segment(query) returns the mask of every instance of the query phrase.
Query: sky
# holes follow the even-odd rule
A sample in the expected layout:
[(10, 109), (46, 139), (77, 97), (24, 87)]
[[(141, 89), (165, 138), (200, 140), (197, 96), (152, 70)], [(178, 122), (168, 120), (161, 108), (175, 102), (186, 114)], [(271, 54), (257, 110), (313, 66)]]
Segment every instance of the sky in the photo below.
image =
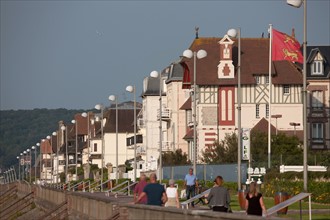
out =
[[(253, 0), (173, 1), (137, 1), (86, 1), (73, 0), (69, 1), (35, 1), (1, 0), (0, 27), (0, 78), (0, 110), (10, 110), (42, 108), (92, 109), (98, 103), (109, 105), (108, 95), (117, 95), (119, 102), (133, 100), (133, 95), (125, 91), (126, 86), (131, 85), (136, 87), (137, 101), (142, 91), (143, 81), (153, 70), (161, 70), (180, 57), (183, 51), (189, 47), (195, 37), (195, 27), (199, 26), (199, 37), (223, 37), (230, 28), (241, 28), (241, 38), (259, 38), (264, 31), (266, 35), (270, 23), (279, 31), (291, 34), (291, 29), (295, 28), (296, 38), (302, 44), (303, 32), (303, 7), (298, 9), (288, 6), (285, 0)], [(307, 45), (330, 45), (330, 0), (307, 0)]]

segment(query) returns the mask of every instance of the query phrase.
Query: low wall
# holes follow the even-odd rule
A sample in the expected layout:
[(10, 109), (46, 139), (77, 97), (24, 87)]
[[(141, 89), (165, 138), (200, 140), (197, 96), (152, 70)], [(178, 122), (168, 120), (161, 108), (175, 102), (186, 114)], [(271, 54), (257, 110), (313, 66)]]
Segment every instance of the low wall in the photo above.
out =
[[(252, 220), (265, 219), (257, 216), (248, 216), (242, 213), (228, 213), (212, 212), (208, 210), (180, 209), (168, 207), (164, 207), (141, 205), (136, 205), (132, 204), (132, 197), (126, 196), (115, 196), (105, 197), (103, 193), (73, 192), (59, 190), (36, 185), (29, 186), (27, 183), (19, 182), (18, 185), (18, 190), (22, 195), (29, 193), (31, 189), (34, 192), (36, 205), (40, 207), (46, 211), (51, 210), (61, 203), (67, 200), (67, 207), (70, 220), (108, 219), (119, 213), (118, 219), (123, 220), (139, 220), (143, 219), (148, 220), (170, 220), (174, 219), (191, 220), (191, 219), (198, 220), (232, 220), (239, 219)], [(269, 217), (266, 219), (282, 219), (277, 217)]]
[[(239, 220), (243, 219), (248, 220), (259, 220), (266, 219), (260, 216), (255, 216), (247, 215), (243, 213), (230, 213), (214, 212), (207, 210), (194, 210), (180, 209), (168, 207), (163, 207), (143, 205), (125, 204), (119, 204), (120, 220), (142, 220), (140, 219), (149, 220), (174, 220), (172, 219), (189, 220), (193, 219), (196, 220)], [(275, 219), (283, 219), (276, 217), (267, 217), (268, 220)]]

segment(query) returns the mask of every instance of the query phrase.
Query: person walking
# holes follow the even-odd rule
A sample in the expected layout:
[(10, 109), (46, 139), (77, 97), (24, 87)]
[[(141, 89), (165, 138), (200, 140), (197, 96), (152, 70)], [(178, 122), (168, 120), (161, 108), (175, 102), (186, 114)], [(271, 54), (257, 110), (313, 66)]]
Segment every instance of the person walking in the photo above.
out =
[(255, 215), (262, 216), (263, 213), (263, 211), (266, 216), (266, 210), (263, 199), (262, 194), (258, 192), (256, 182), (251, 182), (249, 190), (246, 196), (246, 205), (245, 203), (246, 213), (249, 215)]
[(209, 206), (211, 207), (213, 211), (223, 212), (227, 212), (229, 207), (230, 207), (230, 203), (231, 201), (229, 192), (227, 188), (223, 187), (223, 180), (222, 176), (217, 176), (215, 180), (215, 185), (211, 188), (210, 192), (207, 197), (207, 201), (209, 202)]
[[(186, 188), (186, 196), (187, 200), (195, 196), (195, 191), (197, 186), (198, 188), (198, 182), (197, 178), (193, 173), (193, 169), (191, 168), (190, 167), (188, 175), (187, 173), (184, 180), (184, 184)], [(193, 207), (194, 207), (194, 203), (192, 200), (191, 205)]]
[(151, 173), (150, 176), (150, 183), (145, 186), (143, 192), (142, 192), (134, 203), (139, 203), (140, 200), (145, 196), (147, 196), (147, 205), (161, 206), (166, 203), (168, 199), (163, 185), (157, 183), (157, 177), (155, 173)]
[[(138, 197), (139, 197), (140, 193), (141, 195), (143, 191), (145, 186), (147, 185), (146, 176), (145, 174), (141, 174), (140, 177), (139, 183), (137, 184), (136, 185), (134, 189), (133, 195), (134, 199), (134, 202), (136, 202)], [(146, 204), (147, 202), (147, 196), (143, 196), (139, 202), (139, 204)]]
[(169, 182), (169, 187), (166, 188), (166, 192), (168, 199), (168, 200), (165, 205), (165, 207), (175, 207), (179, 208), (180, 207), (179, 202), (179, 198), (177, 188), (174, 186), (175, 182), (173, 179), (170, 179)]

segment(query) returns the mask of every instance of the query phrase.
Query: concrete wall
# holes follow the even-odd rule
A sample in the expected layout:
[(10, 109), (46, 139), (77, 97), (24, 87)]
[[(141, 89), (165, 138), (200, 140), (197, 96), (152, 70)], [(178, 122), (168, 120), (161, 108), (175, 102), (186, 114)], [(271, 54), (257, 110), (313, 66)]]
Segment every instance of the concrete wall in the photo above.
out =
[[(124, 220), (136, 220), (140, 219), (151, 220), (170, 220), (174, 219), (187, 220), (195, 219), (193, 220), (234, 219), (256, 220), (264, 218), (256, 216), (250, 216), (240, 213), (224, 213), (212, 212), (208, 210), (186, 210), (167, 207), (162, 207), (142, 205), (137, 205), (131, 204), (132, 198), (128, 196), (120, 196), (118, 199), (112, 196), (106, 198), (103, 193), (73, 192), (62, 191), (45, 187), (32, 185), (31, 188), (35, 193), (35, 204), (46, 211), (54, 209), (59, 204), (66, 200), (69, 217), (69, 219), (75, 220), (100, 219), (109, 219), (119, 212), (119, 219)], [(17, 183), (19, 193), (26, 194), (30, 192), (30, 187), (27, 183)], [(277, 217), (269, 217), (266, 219), (282, 219)]]
[[(125, 204), (120, 204), (119, 210), (120, 214), (120, 220), (138, 220), (142, 219), (147, 220), (170, 220), (174, 219), (187, 220), (195, 219), (193, 220), (233, 220), (238, 219), (253, 220), (264, 219), (263, 217), (255, 216), (250, 216), (243, 214), (226, 213), (216, 212), (211, 212), (208, 210), (184, 210), (175, 208), (167, 207), (163, 207), (143, 205)], [(282, 219), (277, 217), (267, 217), (267, 219)]]

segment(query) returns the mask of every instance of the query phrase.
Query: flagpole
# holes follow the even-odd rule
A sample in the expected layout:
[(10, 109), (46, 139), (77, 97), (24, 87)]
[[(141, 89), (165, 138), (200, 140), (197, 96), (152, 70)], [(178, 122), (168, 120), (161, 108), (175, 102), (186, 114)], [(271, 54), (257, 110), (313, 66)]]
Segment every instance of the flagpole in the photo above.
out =
[(271, 75), (272, 57), (272, 38), (273, 38), (272, 24), (269, 24), (270, 41), (269, 46), (269, 84), (269, 96), (268, 107), (269, 112), (268, 119), (268, 168), (271, 168), (271, 109), (272, 91), (272, 79)]

